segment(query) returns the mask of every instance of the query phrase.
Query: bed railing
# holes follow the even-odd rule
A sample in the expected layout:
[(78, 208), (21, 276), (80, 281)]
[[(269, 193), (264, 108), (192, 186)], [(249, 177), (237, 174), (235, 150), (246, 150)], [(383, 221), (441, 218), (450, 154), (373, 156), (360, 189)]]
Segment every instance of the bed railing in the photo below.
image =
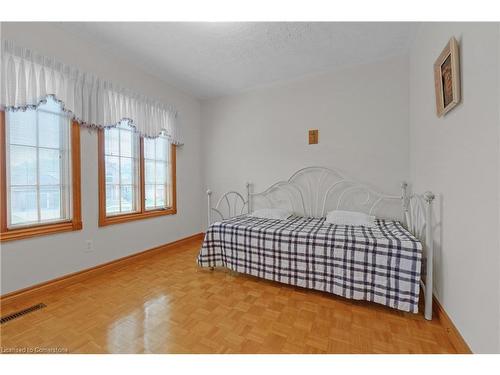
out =
[(207, 212), (208, 226), (215, 220), (219, 221), (250, 212), (258, 208), (286, 208), (298, 215), (317, 217), (324, 217), (329, 210), (339, 209), (364, 212), (378, 217), (402, 221), (407, 229), (423, 244), (423, 253), (421, 286), (425, 297), (425, 311), (424, 315), (427, 320), (432, 320), (433, 276), (433, 215), (432, 206), (435, 196), (431, 191), (423, 194), (411, 194), (407, 182), (402, 183), (400, 196), (389, 195), (381, 193), (367, 185), (346, 177), (341, 173), (331, 169), (320, 167), (308, 167), (295, 172), (288, 180), (275, 183), (261, 193), (251, 193), (251, 182), (246, 182), (246, 197), (235, 191), (226, 192), (220, 197), (215, 206), (212, 206), (212, 190), (207, 190), (208, 203)]
[(235, 191), (228, 191), (221, 196), (214, 207), (212, 207), (212, 192), (209, 188), (207, 191), (207, 212), (208, 226), (212, 223), (214, 213), (219, 221), (246, 213), (251, 213), (249, 202), (250, 198), (250, 187), (251, 185), (248, 181), (246, 184), (247, 196), (246, 200), (241, 194)]
[(432, 320), (433, 288), (433, 272), (434, 244), (433, 203), (435, 196), (432, 192), (428, 191), (423, 194), (410, 194), (407, 182), (402, 182), (402, 203), (404, 218), (404, 223), (407, 229), (417, 238), (423, 243), (423, 262), (421, 284), (425, 299), (425, 310), (424, 315), (427, 320)]

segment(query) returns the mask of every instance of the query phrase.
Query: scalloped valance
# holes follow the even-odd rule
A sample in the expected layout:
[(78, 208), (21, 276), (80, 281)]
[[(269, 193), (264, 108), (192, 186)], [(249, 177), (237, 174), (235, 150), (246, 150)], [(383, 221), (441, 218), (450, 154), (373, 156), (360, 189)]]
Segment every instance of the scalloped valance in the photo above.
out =
[(173, 107), (118, 86), (93, 75), (26, 48), (20, 47), (9, 41), (2, 40), (0, 108), (7, 110), (24, 110), (37, 107), (41, 103), (45, 102), (47, 96), (52, 95), (76, 121), (85, 126), (104, 128), (114, 126), (123, 120), (129, 120), (139, 133), (147, 137), (155, 137), (163, 133), (168, 137), (173, 144), (182, 144), (177, 116), (177, 111)]

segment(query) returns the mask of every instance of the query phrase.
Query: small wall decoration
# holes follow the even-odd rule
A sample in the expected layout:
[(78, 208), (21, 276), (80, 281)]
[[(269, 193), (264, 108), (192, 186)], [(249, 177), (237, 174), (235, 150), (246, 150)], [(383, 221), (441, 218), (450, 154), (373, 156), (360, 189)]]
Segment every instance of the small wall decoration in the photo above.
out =
[(459, 58), (459, 48), (456, 40), (453, 36), (449, 41), (440, 55), (434, 64), (434, 73), (436, 100), (437, 117), (443, 116), (457, 105), (460, 101), (460, 81)]
[(309, 144), (318, 144), (318, 139), (319, 135), (318, 133), (318, 129), (310, 129), (309, 132)]

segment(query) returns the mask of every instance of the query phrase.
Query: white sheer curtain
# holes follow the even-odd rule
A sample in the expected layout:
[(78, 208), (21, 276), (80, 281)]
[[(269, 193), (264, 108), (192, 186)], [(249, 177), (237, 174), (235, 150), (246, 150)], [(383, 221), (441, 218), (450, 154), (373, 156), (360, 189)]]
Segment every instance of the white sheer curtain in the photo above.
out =
[(93, 127), (103, 127), (114, 126), (124, 119), (130, 120), (138, 132), (147, 137), (155, 137), (163, 132), (173, 144), (182, 144), (181, 136), (175, 108), (118, 86), (86, 72), (82, 72), (78, 68), (70, 66), (4, 40), (2, 46), (1, 66), (2, 84), (0, 95), (0, 107), (7, 110), (25, 110), (29, 108), (34, 108), (44, 101), (48, 95), (52, 95), (57, 101), (61, 102), (65, 110), (71, 114), (82, 125)]

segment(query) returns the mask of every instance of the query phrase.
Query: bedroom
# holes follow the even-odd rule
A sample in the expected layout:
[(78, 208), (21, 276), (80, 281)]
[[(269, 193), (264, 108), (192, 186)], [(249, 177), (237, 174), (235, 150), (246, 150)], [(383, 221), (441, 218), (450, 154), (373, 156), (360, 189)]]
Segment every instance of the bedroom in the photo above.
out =
[(500, 352), (500, 24), (496, 22), (316, 22), (291, 19), (286, 22), (59, 22), (1, 21), (0, 34), (2, 42), (1, 123), (1, 353), (292, 354), (479, 354)]

